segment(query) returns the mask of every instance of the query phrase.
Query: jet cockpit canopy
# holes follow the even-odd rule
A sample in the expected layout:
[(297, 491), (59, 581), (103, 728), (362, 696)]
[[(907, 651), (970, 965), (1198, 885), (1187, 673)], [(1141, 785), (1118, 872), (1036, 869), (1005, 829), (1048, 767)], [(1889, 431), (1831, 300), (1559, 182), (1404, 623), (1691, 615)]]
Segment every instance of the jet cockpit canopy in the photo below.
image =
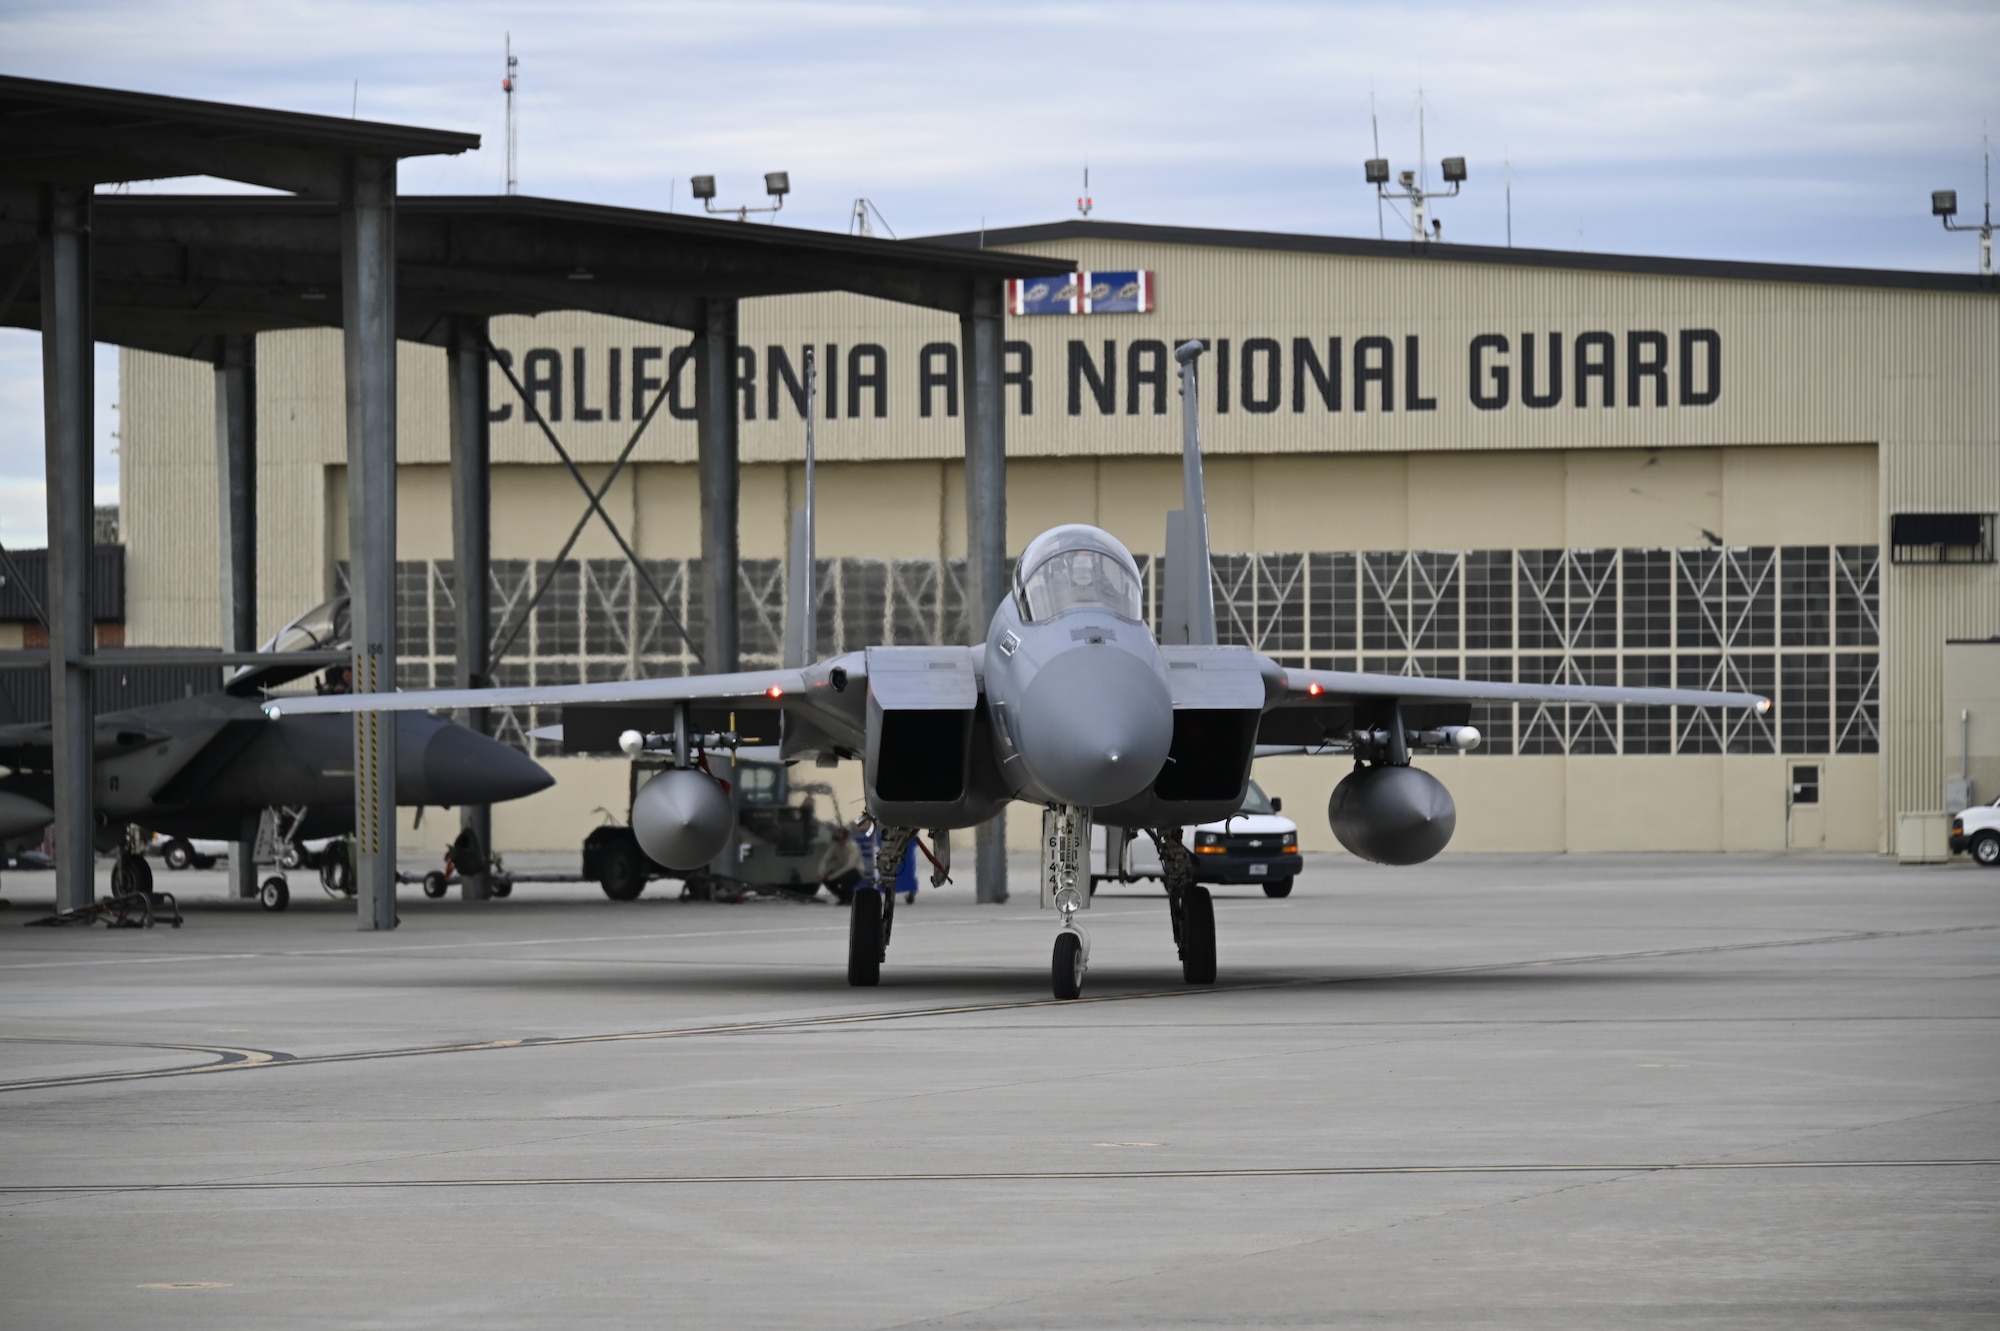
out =
[(1014, 594), (1022, 617), (1031, 622), (1047, 620), (1067, 610), (1083, 606), (1105, 609), (1128, 620), (1142, 620), (1142, 581), (1134, 558), (1119, 541), (1100, 529), (1084, 524), (1069, 524), (1050, 529), (1031, 542), (1016, 565)]
[[(271, 636), (258, 650), (273, 654), (344, 649), (350, 645), (351, 631), (350, 598), (343, 594), (306, 611)], [(249, 696), (287, 683), (322, 669), (319, 665), (289, 665), (281, 662), (241, 666), (233, 672), (225, 686), (227, 692), (236, 696)]]

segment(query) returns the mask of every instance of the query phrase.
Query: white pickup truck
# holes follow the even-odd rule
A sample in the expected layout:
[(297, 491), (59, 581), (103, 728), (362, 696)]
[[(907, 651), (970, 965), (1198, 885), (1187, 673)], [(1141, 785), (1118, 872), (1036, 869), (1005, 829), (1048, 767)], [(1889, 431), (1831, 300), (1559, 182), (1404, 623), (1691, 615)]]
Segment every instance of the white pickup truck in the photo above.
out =
[(1954, 818), (1948, 846), (1953, 853), (1969, 852), (1976, 863), (1987, 868), (2000, 868), (2000, 798), (1991, 803), (1973, 806), (1962, 811)]

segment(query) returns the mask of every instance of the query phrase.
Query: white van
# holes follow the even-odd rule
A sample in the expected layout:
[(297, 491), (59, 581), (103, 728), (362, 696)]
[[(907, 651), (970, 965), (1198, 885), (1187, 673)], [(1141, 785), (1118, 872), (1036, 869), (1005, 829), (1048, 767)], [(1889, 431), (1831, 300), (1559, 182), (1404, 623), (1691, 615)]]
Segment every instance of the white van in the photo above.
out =
[[(1282, 815), (1282, 801), (1270, 798), (1252, 779), (1239, 812), (1223, 820), (1203, 824), (1191, 829), (1189, 848), (1193, 852), (1195, 880), (1200, 883), (1261, 885), (1267, 897), (1280, 898), (1290, 895), (1296, 875), (1302, 868), (1296, 824)], [(1125, 843), (1121, 865), (1115, 847), (1107, 848), (1106, 828), (1092, 827), (1092, 889), (1102, 882), (1130, 882), (1161, 877), (1158, 853), (1150, 837), (1142, 832)]]

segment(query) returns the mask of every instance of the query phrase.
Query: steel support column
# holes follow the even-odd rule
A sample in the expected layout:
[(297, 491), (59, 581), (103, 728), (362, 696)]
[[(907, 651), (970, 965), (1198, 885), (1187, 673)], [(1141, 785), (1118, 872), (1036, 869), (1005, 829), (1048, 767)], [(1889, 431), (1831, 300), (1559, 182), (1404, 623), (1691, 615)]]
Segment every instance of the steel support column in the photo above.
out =
[[(256, 340), (253, 333), (221, 337), (214, 374), (218, 493), (218, 549), (220, 557), (221, 624), (220, 643), (226, 651), (251, 651), (257, 648), (257, 473)], [(256, 896), (257, 882), (254, 855), (257, 820), (250, 817), (243, 828), (248, 837), (232, 844), (227, 858), (231, 894), (244, 900)]]
[(698, 449), (704, 623), (703, 636), (704, 669), (709, 672), (729, 672), (738, 669), (738, 520), (740, 483), (737, 355), (738, 343), (738, 303), (732, 299), (709, 299), (704, 302), (703, 330), (695, 336)]
[[(395, 197), (397, 172), (395, 159), (352, 158), (341, 216), (343, 272), (350, 585), (355, 691), (372, 692), (395, 689), (396, 475)], [(396, 927), (395, 731), (389, 714), (364, 712), (355, 714), (355, 864), (359, 929), (384, 930)]]
[[(1006, 592), (1006, 468), (1003, 399), (1004, 309), (1000, 284), (993, 282), (975, 286), (968, 308), (961, 315), (965, 393), (965, 494), (966, 498), (968, 637), (980, 643)], [(982, 903), (999, 903), (1008, 900), (1004, 812), (978, 829), (975, 835), (975, 899)]]
[[(478, 316), (455, 316), (447, 345), (447, 362), (457, 658), (454, 673), (454, 688), (486, 687), (490, 670), (490, 446), (488, 320)], [(461, 827), (472, 832), (486, 855), (492, 855), (491, 806), (462, 806)], [(488, 874), (462, 874), (461, 893), (464, 900), (487, 900), (491, 894)], [(460, 719), (482, 735), (491, 731), (488, 709), (468, 709)]]
[(44, 187), (41, 203), (40, 250), (48, 563), (46, 606), (49, 623), (54, 790), (57, 910), (86, 906), (95, 898), (93, 709), (90, 678), (83, 663), (93, 646), (90, 570), (94, 532), (94, 394), (91, 271), (92, 188), (86, 185)]

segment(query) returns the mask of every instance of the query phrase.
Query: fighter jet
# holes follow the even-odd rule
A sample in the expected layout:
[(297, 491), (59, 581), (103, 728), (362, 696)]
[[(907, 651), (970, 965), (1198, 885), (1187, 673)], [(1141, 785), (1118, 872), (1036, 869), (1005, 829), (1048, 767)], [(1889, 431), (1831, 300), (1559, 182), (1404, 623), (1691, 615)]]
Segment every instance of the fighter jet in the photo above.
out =
[[(672, 764), (636, 794), (631, 826), (646, 854), (672, 869), (698, 868), (722, 852), (733, 828), (729, 797), (708, 770), (707, 755), (737, 744), (778, 744), (782, 756), (860, 760), (868, 810), (885, 831), (876, 864), (898, 865), (917, 829), (930, 829), (935, 857), (948, 864), (948, 831), (978, 826), (1015, 801), (1043, 811), (1041, 900), (1061, 914), (1051, 962), (1055, 997), (1080, 997), (1090, 945), (1076, 918), (1089, 907), (1090, 824), (1147, 831), (1159, 847), (1172, 928), (1187, 983), (1211, 984), (1217, 976), (1215, 921), (1209, 892), (1195, 883), (1183, 829), (1238, 810), (1258, 745), (1342, 751), (1355, 765), (1330, 793), (1329, 825), (1348, 850), (1379, 863), (1415, 864), (1440, 853), (1455, 830), (1456, 808), (1444, 785), (1410, 761), (1414, 750), (1468, 750), (1480, 741), (1468, 718), (1478, 700), (1769, 709), (1757, 695), (1664, 689), (1495, 683), (1306, 669), (1282, 665), (1248, 647), (1216, 643), (1195, 393), (1195, 364), (1203, 345), (1181, 345), (1184, 508), (1168, 520), (1167, 612), (1161, 642), (1143, 620), (1141, 572), (1129, 550), (1108, 532), (1079, 523), (1055, 527), (1030, 541), (980, 646), (877, 646), (812, 663), (728, 674), (548, 687), (373, 694), (267, 702), (272, 715), (532, 704), (566, 705), (565, 728), (615, 729), (625, 752), (664, 751)], [(847, 975), (852, 985), (878, 984), (893, 919), (893, 896), (863, 887), (852, 896)], [(793, 586), (810, 588), (810, 500), (794, 537)], [(788, 622), (787, 661), (803, 661), (803, 617)]]
[[(343, 646), (347, 601), (340, 597), (296, 619), (264, 646), (274, 662), (240, 668), (221, 691), (100, 715), (95, 720), (95, 807), (99, 850), (121, 852), (115, 875), (124, 889), (150, 890), (150, 870), (128, 847), (128, 826), (179, 837), (236, 840), (265, 809), (304, 810), (289, 830), (299, 839), (341, 835), (353, 829), (353, 726), (335, 715), (268, 717), (261, 708), (267, 690), (312, 673), (316, 667), (283, 660), (286, 653)], [(499, 742), (447, 720), (416, 713), (397, 717), (397, 802), (410, 807), (502, 803), (552, 786), (554, 778), (534, 760)], [(10, 716), (0, 718), (0, 840), (33, 833), (53, 821), (52, 734), (48, 723), (23, 723)], [(340, 687), (337, 668), (329, 687)]]

